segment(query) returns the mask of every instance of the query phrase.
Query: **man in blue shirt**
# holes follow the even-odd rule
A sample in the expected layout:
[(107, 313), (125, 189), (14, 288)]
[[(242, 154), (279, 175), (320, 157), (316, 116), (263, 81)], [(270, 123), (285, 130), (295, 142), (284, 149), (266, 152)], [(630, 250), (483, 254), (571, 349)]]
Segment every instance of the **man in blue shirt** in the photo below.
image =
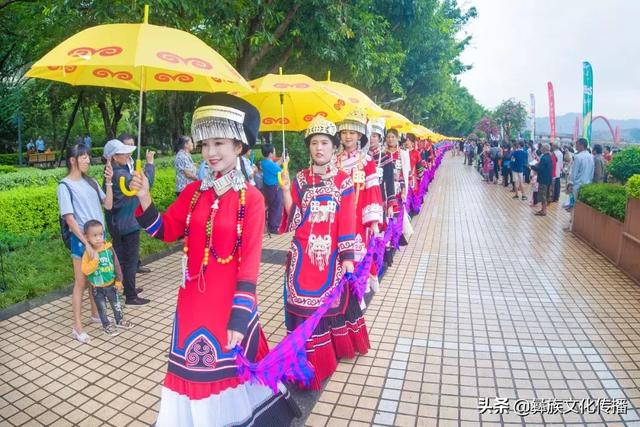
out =
[(39, 154), (40, 153), (44, 153), (45, 151), (45, 144), (43, 138), (42, 140), (42, 136), (38, 136), (38, 137), (36, 141), (36, 148)]
[(267, 224), (269, 232), (273, 234), (277, 234), (282, 216), (283, 206), (283, 198), (282, 191), (278, 182), (278, 175), (281, 171), (282, 158), (276, 161), (275, 152), (275, 147), (271, 144), (264, 144), (262, 147), (262, 154), (264, 158), (261, 162), (261, 166), (263, 173), (263, 191), (267, 208)]
[(511, 164), (513, 185), (515, 192), (513, 199), (518, 199), (518, 192), (520, 192), (522, 201), (527, 199), (524, 193), (523, 183), (524, 179), (523, 173), (528, 160), (528, 153), (524, 150), (525, 144), (521, 140), (517, 145), (519, 149), (512, 151)]

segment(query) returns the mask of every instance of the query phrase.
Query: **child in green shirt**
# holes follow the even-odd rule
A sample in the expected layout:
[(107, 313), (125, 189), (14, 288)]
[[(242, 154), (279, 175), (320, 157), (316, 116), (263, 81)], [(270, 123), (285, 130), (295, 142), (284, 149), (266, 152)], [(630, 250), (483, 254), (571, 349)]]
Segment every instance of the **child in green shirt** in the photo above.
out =
[[(122, 290), (122, 274), (117, 257), (110, 243), (104, 241), (104, 226), (98, 220), (90, 220), (84, 224), (84, 234), (92, 250), (85, 250), (82, 259), (82, 272), (86, 275), (91, 286), (97, 308), (102, 324), (104, 333), (109, 336), (117, 336), (119, 328), (129, 329), (133, 326), (129, 321), (125, 320), (117, 291)], [(113, 310), (115, 318), (115, 328), (109, 321), (106, 311), (106, 305), (107, 299)]]

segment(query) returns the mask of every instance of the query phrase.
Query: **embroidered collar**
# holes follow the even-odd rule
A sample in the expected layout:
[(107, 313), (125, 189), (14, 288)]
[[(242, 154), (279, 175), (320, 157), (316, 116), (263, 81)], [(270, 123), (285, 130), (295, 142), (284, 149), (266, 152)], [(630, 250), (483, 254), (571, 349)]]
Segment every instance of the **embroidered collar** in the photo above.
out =
[(216, 178), (212, 172), (201, 182), (200, 191), (204, 191), (213, 188), (219, 198), (229, 190), (232, 189), (237, 192), (246, 187), (245, 179), (240, 172), (234, 169), (223, 176)]
[(311, 166), (309, 170), (311, 175), (319, 175), (323, 179), (329, 179), (337, 174), (337, 168), (333, 162), (330, 162), (326, 165), (321, 166), (315, 165)]

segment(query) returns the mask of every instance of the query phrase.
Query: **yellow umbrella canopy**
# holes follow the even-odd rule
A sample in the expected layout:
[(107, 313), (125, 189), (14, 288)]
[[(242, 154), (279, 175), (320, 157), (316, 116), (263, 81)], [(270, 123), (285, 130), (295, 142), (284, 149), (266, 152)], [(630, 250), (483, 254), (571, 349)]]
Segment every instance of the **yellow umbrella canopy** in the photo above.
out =
[(336, 82), (329, 80), (319, 82), (324, 89), (338, 98), (337, 104), (340, 109), (346, 108), (350, 110), (354, 108), (360, 108), (366, 111), (370, 115), (381, 114), (384, 110), (379, 106), (365, 94), (359, 90), (346, 84)]
[(315, 116), (320, 115), (335, 122), (343, 119), (349, 111), (343, 111), (338, 101), (338, 97), (324, 90), (318, 82), (303, 74), (268, 74), (248, 83), (255, 92), (240, 92), (236, 94), (253, 105), (259, 110), (261, 117), (260, 131), (301, 131), (306, 129)]
[(414, 124), (405, 132), (410, 133), (412, 133), (418, 137), (419, 138), (423, 139), (435, 135), (435, 133), (426, 127), (419, 124)]
[[(73, 85), (108, 87), (139, 90), (138, 143), (136, 170), (141, 171), (141, 142), (140, 135), (143, 92), (153, 90), (174, 90), (207, 92), (237, 90), (250, 90), (248, 83), (223, 57), (195, 36), (180, 30), (148, 24), (148, 6), (145, 4), (143, 24), (109, 24), (88, 28), (62, 42), (33, 65), (25, 76), (63, 82)], [(136, 192), (127, 190), (121, 176), (120, 187), (124, 194), (131, 196)]]
[(148, 24), (111, 24), (92, 27), (77, 33), (60, 44), (35, 63), (26, 76), (63, 82), (68, 84), (119, 88), (144, 91), (169, 90), (206, 92), (240, 90), (250, 90), (248, 83), (221, 55), (193, 35), (176, 29)]
[(410, 120), (401, 114), (391, 110), (383, 110), (382, 113), (372, 115), (375, 117), (384, 118), (386, 125), (387, 129), (394, 128), (402, 132), (406, 132), (408, 128), (414, 124)]

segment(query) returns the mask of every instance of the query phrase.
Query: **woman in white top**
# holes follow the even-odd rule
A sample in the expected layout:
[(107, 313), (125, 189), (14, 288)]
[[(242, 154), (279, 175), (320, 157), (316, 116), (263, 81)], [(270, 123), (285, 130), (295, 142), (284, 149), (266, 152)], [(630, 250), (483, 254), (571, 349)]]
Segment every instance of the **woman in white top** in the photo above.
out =
[[(72, 304), (74, 325), (72, 330), (73, 336), (81, 342), (85, 343), (89, 341), (89, 336), (84, 332), (81, 317), (82, 296), (87, 280), (81, 269), (81, 258), (86, 250), (93, 259), (98, 256), (87, 242), (83, 229), (86, 222), (93, 219), (105, 224), (102, 207), (110, 211), (113, 201), (112, 182), (113, 172), (109, 158), (104, 171), (104, 180), (106, 188), (106, 193), (100, 188), (96, 180), (87, 175), (90, 164), (90, 150), (85, 144), (77, 144), (68, 148), (66, 154), (67, 176), (58, 184), (57, 195), (61, 215), (70, 232), (70, 247), (74, 271), (74, 286), (72, 294)], [(99, 322), (97, 310), (90, 292), (92, 320)]]

